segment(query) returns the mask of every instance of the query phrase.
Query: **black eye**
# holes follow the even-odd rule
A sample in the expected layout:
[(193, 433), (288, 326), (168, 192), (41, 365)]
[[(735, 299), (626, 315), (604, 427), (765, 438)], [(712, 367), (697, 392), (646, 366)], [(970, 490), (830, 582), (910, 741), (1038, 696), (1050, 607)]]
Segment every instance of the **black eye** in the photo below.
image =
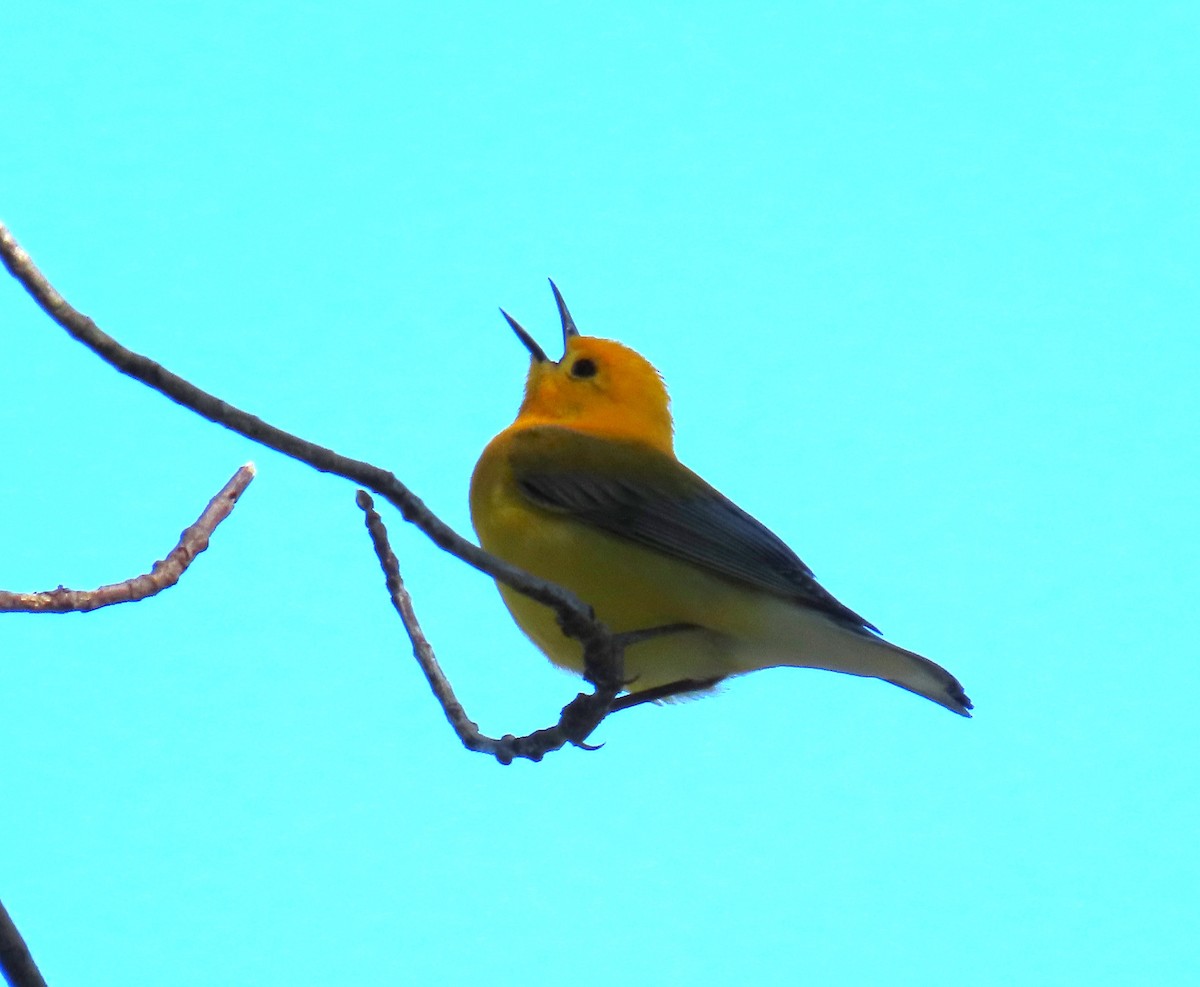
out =
[(571, 367), (570, 371), (572, 375), (577, 378), (589, 378), (595, 376), (597, 372), (597, 368), (595, 362), (588, 358), (579, 358)]

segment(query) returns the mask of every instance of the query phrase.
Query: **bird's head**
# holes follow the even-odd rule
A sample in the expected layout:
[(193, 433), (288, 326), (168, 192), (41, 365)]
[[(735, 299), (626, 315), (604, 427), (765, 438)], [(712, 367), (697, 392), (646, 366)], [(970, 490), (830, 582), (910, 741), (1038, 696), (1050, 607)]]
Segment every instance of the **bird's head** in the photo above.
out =
[(615, 341), (580, 334), (556, 286), (551, 282), (563, 327), (564, 355), (558, 362), (552, 361), (530, 334), (501, 309), (503, 315), (532, 356), (518, 421), (559, 425), (613, 438), (643, 442), (669, 454), (673, 454), (673, 429), (667, 390), (657, 370), (637, 352)]

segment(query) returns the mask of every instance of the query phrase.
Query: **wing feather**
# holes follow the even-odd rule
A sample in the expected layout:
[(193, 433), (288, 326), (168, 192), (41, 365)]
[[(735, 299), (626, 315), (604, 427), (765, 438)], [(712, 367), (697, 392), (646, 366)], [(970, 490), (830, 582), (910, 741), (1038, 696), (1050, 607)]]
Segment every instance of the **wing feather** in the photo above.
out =
[(510, 460), (517, 486), (524, 496), (544, 510), (567, 514), (607, 532), (713, 571), (725, 577), (792, 600), (821, 612), (850, 629), (878, 634), (877, 629), (837, 600), (817, 583), (810, 568), (774, 533), (673, 458), (642, 444), (595, 438), (572, 430), (546, 426), (526, 430), (513, 446)]

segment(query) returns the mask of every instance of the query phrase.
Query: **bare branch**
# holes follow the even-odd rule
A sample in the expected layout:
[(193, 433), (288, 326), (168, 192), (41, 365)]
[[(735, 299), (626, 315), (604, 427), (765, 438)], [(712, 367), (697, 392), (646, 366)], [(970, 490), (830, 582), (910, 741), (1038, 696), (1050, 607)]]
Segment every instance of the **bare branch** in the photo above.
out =
[(619, 673), (626, 641), (623, 635), (605, 635), (592, 644), (591, 661), (607, 670), (618, 670), (592, 694), (579, 694), (564, 710), (557, 725), (523, 737), (508, 735), (498, 739), (484, 735), (466, 713), (441, 669), (432, 648), (419, 625), (410, 596), (404, 584), (381, 517), (375, 510), (371, 497), (360, 489), (355, 500), (366, 516), (366, 524), (382, 568), (393, 604), (412, 642), (414, 654), (447, 718), (462, 742), (468, 749), (493, 755), (501, 764), (509, 764), (516, 756), (539, 762), (545, 754), (569, 744), (591, 749), (584, 741), (609, 712), (622, 686)]
[(0, 903), (0, 972), (11, 987), (46, 987), (46, 983), (36, 965), (25, 942), (2, 903)]
[(119, 371), (155, 389), (177, 403), (218, 424), (321, 471), (339, 475), (373, 491), (393, 504), (407, 521), (417, 526), (439, 547), (481, 571), (555, 610), (565, 632), (585, 642), (589, 635), (605, 634), (593, 619), (589, 607), (567, 590), (531, 575), (482, 550), (441, 521), (428, 507), (390, 472), (340, 454), (282, 430), (206, 392), (144, 356), (130, 351), (101, 330), (92, 319), (73, 308), (51, 285), (4, 224), (0, 222), (0, 260), (40, 306), (61, 327)]
[(505, 738), (494, 755), (502, 760), (516, 756), (538, 759), (546, 752), (570, 743), (586, 747), (584, 740), (607, 715), (617, 694), (623, 690), (623, 637), (611, 633), (593, 614), (591, 608), (566, 589), (531, 575), (482, 550), (449, 527), (391, 473), (365, 462), (354, 460), (282, 430), (201, 390), (143, 355), (130, 351), (100, 329), (92, 319), (73, 308), (53, 287), (8, 230), (0, 222), (0, 258), (11, 273), (55, 322), (112, 366), (207, 419), (317, 469), (349, 479), (385, 498), (440, 548), (525, 595), (553, 609), (564, 633), (582, 642), (584, 658), (584, 678), (596, 688), (595, 694), (578, 696), (564, 710), (559, 726), (524, 738)]
[(178, 544), (165, 559), (154, 564), (151, 572), (91, 590), (81, 591), (71, 590), (61, 586), (56, 590), (41, 592), (17, 593), (0, 590), (0, 612), (61, 613), (75, 611), (84, 612), (115, 604), (138, 601), (154, 595), (175, 584), (197, 555), (208, 547), (210, 537), (215, 529), (231, 512), (237, 501), (254, 477), (255, 469), (251, 462), (241, 467), (210, 502), (196, 522), (183, 531)]

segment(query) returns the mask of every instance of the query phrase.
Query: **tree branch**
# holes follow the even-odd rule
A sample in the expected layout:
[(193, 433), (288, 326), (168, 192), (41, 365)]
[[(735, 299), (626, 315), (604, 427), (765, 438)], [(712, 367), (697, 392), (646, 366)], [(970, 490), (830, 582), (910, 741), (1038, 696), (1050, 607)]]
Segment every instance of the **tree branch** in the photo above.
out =
[(153, 565), (151, 572), (91, 590), (75, 591), (61, 586), (54, 591), (19, 593), (0, 590), (0, 612), (61, 613), (75, 611), (84, 612), (115, 604), (138, 601), (154, 595), (175, 584), (197, 555), (208, 547), (210, 537), (217, 526), (226, 518), (255, 475), (255, 467), (249, 463), (241, 467), (210, 502), (197, 521), (182, 532), (178, 545), (162, 560)]
[(25, 942), (2, 903), (0, 903), (0, 972), (11, 987), (48, 987), (36, 965)]
[(371, 496), (359, 489), (356, 502), (365, 515), (366, 525), (384, 574), (393, 605), (400, 617), (412, 644), (414, 654), (448, 720), (467, 749), (492, 755), (504, 765), (519, 757), (539, 762), (545, 754), (571, 744), (591, 749), (584, 741), (609, 712), (622, 685), (620, 673), (626, 641), (624, 635), (606, 635), (591, 644), (590, 660), (598, 667), (615, 672), (592, 694), (580, 694), (565, 707), (557, 725), (523, 737), (508, 735), (498, 739), (483, 734), (476, 723), (470, 720), (441, 669), (431, 646), (420, 627), (410, 596), (404, 584), (381, 517), (375, 510)]
[[(413, 493), (391, 473), (366, 462), (354, 460), (282, 430), (211, 395), (144, 356), (129, 350), (101, 330), (92, 319), (72, 307), (42, 274), (5, 225), (0, 222), (0, 260), (40, 306), (60, 326), (112, 366), (207, 419), (317, 469), (347, 478), (385, 498), (439, 547), (513, 589), (553, 609), (564, 633), (582, 642), (586, 680), (597, 689), (591, 696), (580, 695), (565, 708), (560, 726), (565, 741), (543, 748), (550, 751), (568, 742), (584, 746), (584, 740), (609, 711), (617, 694), (622, 690), (624, 639), (611, 633), (593, 614), (591, 608), (566, 589), (531, 575), (482, 550), (447, 526)], [(512, 756), (540, 758), (535, 749), (521, 750)]]
[(590, 633), (598, 632), (589, 607), (565, 589), (531, 575), (482, 550), (447, 526), (413, 493), (391, 473), (366, 462), (355, 460), (278, 428), (206, 392), (148, 358), (129, 350), (101, 330), (92, 319), (72, 307), (45, 278), (5, 225), (0, 222), (0, 260), (39, 305), (61, 327), (119, 371), (139, 381), (211, 421), (321, 471), (342, 476), (378, 494), (394, 505), (406, 520), (419, 528), (438, 546), (468, 564), (557, 611), (566, 632), (581, 639)]

